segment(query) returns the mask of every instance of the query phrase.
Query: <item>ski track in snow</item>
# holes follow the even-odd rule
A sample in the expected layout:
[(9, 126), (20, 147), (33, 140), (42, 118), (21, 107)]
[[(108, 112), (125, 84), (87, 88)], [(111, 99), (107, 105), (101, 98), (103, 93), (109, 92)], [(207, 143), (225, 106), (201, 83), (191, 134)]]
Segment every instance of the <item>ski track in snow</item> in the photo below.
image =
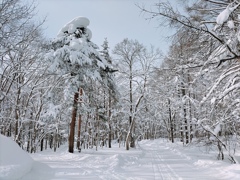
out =
[[(206, 165), (207, 159), (198, 160), (195, 155), (199, 152), (194, 152), (195, 156), (193, 159), (190, 153), (190, 155), (183, 152), (179, 149), (161, 140), (149, 140), (140, 142), (136, 149), (132, 149), (127, 151), (123, 148), (118, 148), (116, 143), (112, 149), (106, 148), (103, 149), (99, 148), (97, 152), (95, 149), (89, 150), (84, 150), (80, 153), (76, 152), (72, 154), (68, 153), (66, 146), (61, 148), (55, 153), (50, 151), (38, 153), (32, 155), (33, 159), (42, 163), (46, 164), (52, 168), (53, 172), (53, 177), (42, 177), (42, 180), (60, 180), (83, 179), (91, 179), (96, 180), (100, 179), (107, 180), (160, 180), (192, 180), (190, 179), (199, 180), (205, 180), (228, 179), (220, 174), (221, 169), (218, 169), (218, 163), (212, 164), (213, 166), (210, 168)], [(21, 178), (24, 180), (30, 180), (30, 178)], [(29, 174), (28, 177), (34, 177)]]
[[(175, 148), (174, 150), (168, 149), (170, 148), (163, 145), (156, 144), (152, 144), (152, 149), (150, 150), (151, 158), (153, 165), (155, 180), (174, 180), (193, 179), (198, 180), (209, 179), (214, 179), (216, 178), (210, 176), (211, 172), (210, 174), (206, 174), (206, 170), (194, 168), (194, 166), (191, 166), (191, 158), (178, 152), (176, 152)], [(145, 152), (149, 151), (149, 149), (144, 149)]]

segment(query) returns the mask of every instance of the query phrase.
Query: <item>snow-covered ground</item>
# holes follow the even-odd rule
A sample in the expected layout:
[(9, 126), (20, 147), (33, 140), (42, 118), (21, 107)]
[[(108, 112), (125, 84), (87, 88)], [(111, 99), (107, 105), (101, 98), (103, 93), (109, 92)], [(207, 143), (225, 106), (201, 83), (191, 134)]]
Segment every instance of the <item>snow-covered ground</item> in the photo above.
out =
[(17, 180), (21, 178), (21, 177), (25, 177), (23, 179), (27, 179), (27, 174), (31, 175), (32, 180), (34, 176), (36, 180), (39, 177), (44, 177), (41, 179), (48, 179), (48, 177), (54, 177), (54, 173), (52, 169), (47, 165), (37, 161), (34, 161), (27, 152), (23, 151), (13, 140), (0, 134), (0, 180)]
[[(22, 150), (19, 148), (14, 152), (10, 148), (9, 152), (3, 151), (6, 154), (1, 154), (0, 175), (0, 179), (11, 179), (32, 180), (33, 178), (36, 180), (60, 180), (83, 179), (116, 179), (123, 180), (127, 179), (132, 180), (148, 180), (161, 179), (165, 180), (176, 179), (180, 180), (183, 179), (205, 180), (228, 179), (234, 180), (240, 179), (240, 164), (231, 164), (227, 161), (218, 161), (213, 152), (206, 153), (204, 149), (194, 146), (184, 147), (179, 143), (171, 143), (162, 139), (160, 140), (147, 140), (139, 142), (136, 149), (131, 149), (130, 151), (126, 151), (123, 147), (119, 148), (118, 144), (114, 144), (113, 148), (110, 149), (105, 147), (97, 150), (84, 150), (80, 153), (77, 152), (73, 154), (67, 153), (67, 146), (63, 146), (55, 153), (49, 150), (31, 155), (33, 160), (29, 160), (29, 156), (23, 153), (17, 158), (14, 154), (18, 153)], [(17, 163), (24, 165), (21, 167), (29, 167), (31, 164), (32, 169), (23, 170), (19, 165), (17, 170), (9, 167), (13, 167)], [(3, 156), (11, 158), (12, 155), (16, 160), (6, 165), (7, 158), (3, 161)], [(1, 149), (8, 146), (6, 142), (3, 147), (1, 142)], [(15, 176), (11, 176), (13, 170)], [(5, 172), (4, 177), (3, 172)]]

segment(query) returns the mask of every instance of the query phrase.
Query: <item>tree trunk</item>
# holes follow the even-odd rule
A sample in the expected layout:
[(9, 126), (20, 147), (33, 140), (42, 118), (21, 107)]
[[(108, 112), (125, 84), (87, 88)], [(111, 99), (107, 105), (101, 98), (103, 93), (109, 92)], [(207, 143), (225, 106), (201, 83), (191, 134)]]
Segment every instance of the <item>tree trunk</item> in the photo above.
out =
[(77, 109), (78, 101), (79, 94), (77, 91), (74, 95), (74, 99), (72, 113), (72, 120), (70, 126), (69, 144), (69, 152), (72, 153), (74, 152), (74, 143), (75, 127), (77, 113)]
[(129, 85), (129, 89), (130, 87), (129, 91), (130, 105), (130, 109), (129, 124), (130, 126), (128, 134), (127, 132), (126, 143), (126, 150), (129, 150), (129, 144), (130, 146), (131, 147), (135, 147), (135, 143), (134, 139), (132, 135), (134, 123), (133, 122), (133, 116), (132, 118), (133, 112), (133, 100), (132, 85), (132, 78), (133, 80), (132, 71), (132, 65), (130, 65), (130, 70)]
[(47, 150), (48, 138), (49, 137), (45, 137), (45, 150)]
[(126, 150), (129, 150), (131, 146), (133, 149), (135, 146), (135, 141), (132, 135), (133, 130), (134, 126), (134, 120), (131, 121), (133, 122), (131, 122), (129, 130), (127, 134), (126, 141)]
[(27, 148), (27, 152), (30, 152), (30, 146), (32, 134), (31, 131), (32, 125), (32, 121), (30, 121), (29, 124), (28, 135)]
[(173, 144), (174, 142), (174, 127), (173, 122), (172, 113), (170, 105), (170, 99), (168, 99), (169, 110), (169, 114), (170, 128), (170, 135), (171, 139), (170, 139)]
[(20, 112), (19, 114), (20, 99), (20, 92), (21, 94), (20, 88), (18, 88), (17, 97), (16, 103), (15, 116), (16, 121), (15, 124), (15, 140), (20, 146), (19, 135), (20, 137), (19, 132), (19, 124), (20, 124), (19, 120), (19, 116)]
[(112, 136), (111, 138), (112, 134), (111, 125), (109, 123), (109, 127), (108, 140), (108, 147), (111, 148), (111, 144)]
[(36, 145), (37, 131), (38, 131), (35, 123), (33, 123), (33, 130), (34, 130), (31, 141), (31, 153), (35, 153), (36, 151)]
[[(185, 143), (187, 144), (189, 143), (189, 139), (188, 124), (187, 114), (187, 110), (186, 108), (187, 105), (184, 101), (183, 106), (183, 110), (184, 120), (183, 124), (184, 122), (184, 126), (183, 130), (185, 133)], [(181, 83), (182, 87), (181, 86), (182, 97), (185, 97), (186, 93), (186, 91), (185, 87), (183, 83)]]
[(44, 145), (44, 138), (41, 139), (40, 147), (40, 151), (43, 151)]
[(111, 100), (110, 89), (109, 91), (109, 96), (108, 111), (108, 122), (109, 126), (108, 139), (108, 147), (111, 148), (112, 133), (111, 120)]
[(80, 152), (81, 151), (81, 147), (79, 146), (81, 146), (80, 142), (81, 128), (82, 117), (80, 114), (78, 117), (78, 131), (77, 144), (77, 148), (79, 151)]
[(58, 131), (56, 129), (56, 132), (54, 134), (54, 151), (55, 153), (57, 148), (58, 142)]
[[(81, 151), (81, 147), (79, 146), (81, 146), (80, 142), (81, 128), (82, 117), (81, 114), (78, 116), (78, 129), (77, 144), (77, 148), (80, 153)], [(82, 88), (81, 87), (79, 92), (80, 96), (80, 102), (82, 102), (82, 97), (81, 99), (83, 92)]]

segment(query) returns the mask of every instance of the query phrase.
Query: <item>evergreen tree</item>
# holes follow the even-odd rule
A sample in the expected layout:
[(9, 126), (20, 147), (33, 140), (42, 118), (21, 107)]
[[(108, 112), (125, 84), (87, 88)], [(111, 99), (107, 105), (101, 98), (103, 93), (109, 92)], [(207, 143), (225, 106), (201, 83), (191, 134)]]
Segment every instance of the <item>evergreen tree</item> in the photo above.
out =
[(52, 50), (48, 54), (48, 59), (52, 62), (51, 70), (56, 72), (61, 75), (67, 77), (68, 91), (67, 96), (74, 96), (73, 100), (72, 109), (72, 116), (69, 139), (69, 152), (74, 153), (74, 147), (75, 123), (76, 121), (80, 89), (88, 89), (92, 81), (98, 82), (101, 86), (110, 88), (115, 93), (115, 87), (110, 75), (109, 75), (112, 71), (111, 66), (100, 54), (97, 50), (98, 49), (97, 45), (91, 42), (91, 31), (87, 27), (89, 24), (89, 20), (84, 17), (77, 17), (65, 25), (60, 31), (57, 37), (52, 44)]

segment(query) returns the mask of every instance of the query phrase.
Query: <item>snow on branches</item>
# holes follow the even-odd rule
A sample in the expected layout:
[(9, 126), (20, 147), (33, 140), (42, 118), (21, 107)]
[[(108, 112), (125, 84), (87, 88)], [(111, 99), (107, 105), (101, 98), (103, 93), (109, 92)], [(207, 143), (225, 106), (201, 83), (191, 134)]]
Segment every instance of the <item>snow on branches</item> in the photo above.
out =
[(98, 46), (90, 41), (92, 36), (91, 30), (87, 28), (90, 22), (86, 17), (77, 17), (69, 22), (61, 28), (58, 34), (56, 39), (53, 40), (52, 45), (52, 50), (46, 55), (47, 59), (51, 62), (50, 71), (56, 71), (62, 75), (68, 75), (71, 83), (71, 90), (74, 85), (74, 92), (81, 86), (86, 85), (86, 81), (90, 80), (101, 82), (108, 82), (109, 86), (109, 80), (104, 80), (110, 77), (105, 74), (110, 73), (106, 69), (111, 69), (112, 65), (103, 58), (98, 51)]
[(238, 4), (233, 7), (232, 6), (231, 8), (232, 4), (230, 4), (225, 8), (227, 9), (225, 9), (217, 16), (216, 20), (217, 24), (221, 25), (227, 21), (230, 15), (240, 4)]
[(74, 19), (69, 22), (62, 28), (61, 29), (58, 34), (57, 37), (65, 36), (63, 35), (66, 33), (74, 33), (78, 30), (80, 29), (86, 32), (84, 33), (89, 41), (90, 39), (91, 41), (92, 34), (91, 30), (86, 27), (89, 26), (90, 22), (86, 17), (78, 17)]

